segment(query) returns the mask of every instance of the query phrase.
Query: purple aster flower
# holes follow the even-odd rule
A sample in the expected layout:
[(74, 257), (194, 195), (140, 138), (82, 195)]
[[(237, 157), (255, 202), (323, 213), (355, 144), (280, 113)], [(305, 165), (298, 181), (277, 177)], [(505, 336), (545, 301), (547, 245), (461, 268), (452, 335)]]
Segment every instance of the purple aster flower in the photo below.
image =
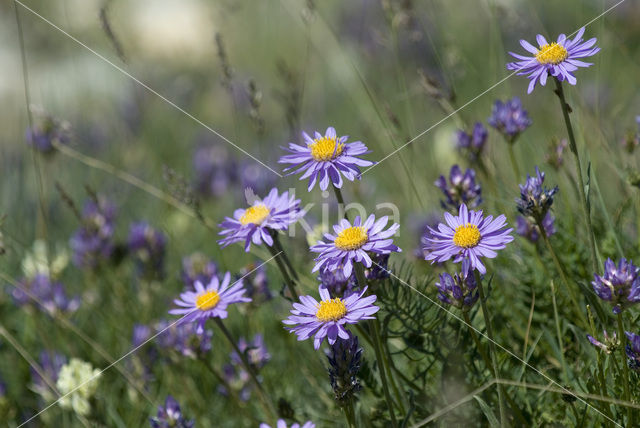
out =
[(212, 342), (213, 332), (208, 329), (201, 332), (197, 332), (197, 325), (190, 323), (175, 322), (171, 323), (169, 321), (163, 320), (156, 324), (155, 329), (159, 332), (163, 332), (157, 336), (157, 343), (160, 348), (176, 351), (181, 356), (195, 359), (203, 356), (212, 350)]
[(495, 258), (497, 255), (496, 251), (505, 248), (506, 244), (512, 241), (514, 237), (509, 234), (513, 229), (503, 229), (506, 225), (506, 217), (502, 214), (494, 220), (492, 216), (483, 217), (483, 211), (468, 211), (466, 204), (461, 204), (459, 211), (459, 216), (453, 216), (445, 211), (444, 216), (447, 224), (440, 223), (437, 230), (430, 228), (425, 238), (427, 249), (431, 251), (425, 259), (434, 262), (443, 262), (453, 258), (454, 263), (462, 262), (465, 258), (469, 258), (472, 268), (477, 270), (482, 274), (486, 274), (486, 269), (479, 257)]
[(545, 162), (550, 165), (556, 170), (560, 169), (564, 162), (564, 152), (568, 146), (568, 142), (567, 139), (563, 139), (559, 140), (555, 139), (551, 142), (549, 153), (545, 154)]
[(58, 379), (58, 375), (61, 369), (67, 362), (67, 358), (60, 353), (47, 351), (41, 351), (39, 357), (39, 364), (41, 369), (41, 374), (47, 378), (45, 379), (37, 372), (31, 368), (31, 376), (33, 384), (33, 388), (44, 400), (49, 401), (55, 398), (55, 394), (51, 386), (55, 386)]
[(114, 248), (113, 237), (115, 229), (115, 217), (116, 213), (115, 206), (109, 201), (103, 198), (97, 198), (86, 201), (82, 215), (82, 226), (75, 232), (70, 241), (70, 245), (73, 252), (72, 260), (77, 267), (93, 269), (102, 261), (108, 259), (111, 255)]
[(284, 149), (291, 153), (280, 158), (279, 163), (291, 164), (295, 165), (285, 169), (290, 175), (305, 171), (300, 180), (309, 178), (309, 192), (314, 186), (318, 181), (321, 190), (326, 190), (330, 180), (336, 188), (341, 188), (343, 181), (342, 176), (351, 181), (360, 176), (360, 167), (372, 166), (374, 162), (361, 159), (358, 156), (370, 153), (365, 145), (359, 141), (347, 143), (348, 136), (338, 137), (334, 128), (328, 127), (324, 136), (316, 131), (313, 138), (303, 131), (306, 146), (289, 143), (289, 149)]
[[(316, 425), (312, 422), (308, 421), (301, 425), (298, 423), (294, 423), (289, 427), (292, 428), (315, 428)], [(283, 419), (278, 419), (277, 423), (275, 428), (287, 428), (287, 424), (285, 420)], [(261, 423), (259, 427), (260, 428), (271, 428), (271, 426), (266, 423)]]
[(170, 395), (168, 395), (165, 401), (165, 406), (158, 406), (157, 416), (150, 418), (150, 423), (152, 428), (195, 428), (195, 420), (188, 420), (183, 417), (179, 403)]
[(625, 334), (630, 343), (626, 345), (625, 349), (628, 360), (628, 366), (632, 369), (636, 371), (640, 371), (640, 336), (630, 332), (625, 332)]
[(640, 302), (640, 269), (629, 260), (622, 258), (617, 265), (609, 258), (605, 263), (605, 269), (603, 277), (594, 273), (594, 280), (592, 283), (595, 293), (602, 299), (609, 302), (613, 305), (613, 313), (618, 314), (628, 307), (635, 303)]
[(475, 208), (482, 202), (481, 193), (481, 186), (475, 181), (476, 174), (474, 170), (470, 168), (463, 174), (461, 168), (457, 165), (452, 165), (449, 176), (449, 184), (442, 174), (434, 184), (441, 189), (447, 201), (441, 201), (441, 204), (444, 209), (452, 209), (457, 211), (462, 203), (466, 204), (469, 208)]
[[(537, 242), (540, 236), (540, 229), (533, 219), (529, 217), (518, 216), (516, 220), (516, 233), (532, 242)], [(548, 237), (552, 235), (557, 231), (554, 225), (555, 219), (551, 213), (547, 213), (542, 222), (546, 236)]]
[(376, 221), (372, 213), (363, 224), (361, 218), (357, 215), (352, 226), (347, 219), (341, 220), (339, 224), (333, 226), (335, 236), (325, 232), (324, 237), (330, 242), (318, 241), (310, 250), (321, 254), (314, 260), (318, 261), (312, 271), (315, 272), (321, 269), (330, 270), (342, 269), (345, 277), (351, 276), (354, 261), (362, 263), (367, 267), (372, 267), (372, 259), (368, 253), (379, 254), (388, 254), (392, 252), (401, 252), (401, 249), (394, 245), (391, 237), (398, 231), (399, 225), (394, 223), (391, 227), (383, 231), (388, 222), (388, 216), (383, 217)]
[(608, 354), (610, 354), (615, 351), (620, 344), (620, 342), (617, 337), (615, 331), (611, 337), (606, 330), (604, 330), (604, 342), (601, 342), (592, 336), (587, 334), (587, 338), (593, 346), (599, 348)]
[(334, 398), (340, 406), (344, 406), (351, 402), (357, 392), (362, 389), (357, 377), (360, 368), (363, 349), (359, 345), (357, 337), (348, 332), (349, 339), (343, 340), (337, 340), (328, 350), (327, 355), (329, 366), (329, 374), (330, 382), (334, 392)]
[(547, 214), (553, 203), (553, 197), (559, 190), (558, 185), (552, 189), (544, 188), (544, 180), (545, 176), (544, 172), (540, 172), (539, 168), (536, 165), (536, 176), (532, 177), (528, 175), (525, 184), (519, 185), (521, 192), (520, 198), (516, 200), (519, 212), (525, 216), (531, 217), (536, 221), (542, 220)]
[(57, 281), (52, 281), (48, 275), (41, 274), (37, 274), (33, 279), (21, 281), (19, 287), (14, 288), (12, 294), (17, 306), (32, 305), (52, 315), (59, 312), (64, 312), (69, 313), (74, 312), (80, 307), (80, 301), (79, 297), (69, 298), (66, 293), (63, 284)]
[(496, 100), (492, 109), (492, 114), (488, 119), (488, 123), (499, 132), (500, 132), (509, 143), (514, 143), (521, 133), (533, 124), (528, 115), (528, 112), (524, 109), (520, 100), (517, 96), (510, 100), (504, 101)]
[(175, 299), (174, 303), (181, 308), (171, 309), (169, 313), (175, 315), (184, 315), (179, 323), (190, 322), (197, 323), (197, 327), (196, 332), (201, 335), (204, 331), (204, 324), (210, 318), (227, 318), (227, 307), (232, 304), (242, 302), (248, 302), (252, 300), (243, 296), (245, 292), (242, 281), (239, 280), (230, 285), (231, 274), (227, 271), (221, 283), (216, 275), (214, 276), (209, 284), (205, 287), (197, 280), (194, 285), (196, 291), (187, 291), (181, 294), (179, 299)]
[[(239, 350), (246, 355), (249, 364), (257, 370), (261, 369), (271, 359), (271, 355), (268, 352), (264, 341), (264, 337), (260, 334), (256, 334), (251, 342), (247, 342), (244, 338), (240, 338), (237, 344)], [(233, 364), (237, 365), (241, 365), (242, 361), (239, 355), (234, 350), (230, 356)]]
[(576, 84), (577, 80), (573, 74), (579, 67), (589, 67), (593, 63), (587, 63), (577, 59), (592, 56), (599, 52), (601, 48), (595, 47), (596, 37), (583, 43), (582, 37), (585, 31), (584, 26), (578, 32), (573, 40), (568, 39), (563, 33), (559, 35), (556, 42), (549, 43), (542, 35), (537, 35), (538, 49), (525, 40), (520, 40), (520, 45), (534, 56), (523, 56), (512, 52), (508, 53), (519, 61), (506, 64), (508, 70), (517, 70), (519, 75), (528, 75), (530, 82), (527, 93), (531, 93), (538, 82), (543, 86), (546, 84), (547, 78), (550, 75), (561, 81), (567, 80), (572, 86)]
[(259, 245), (263, 242), (269, 246), (273, 245), (272, 231), (284, 230), (299, 219), (302, 215), (300, 207), (300, 200), (295, 199), (295, 196), (287, 191), (278, 196), (278, 189), (273, 188), (264, 199), (253, 202), (249, 208), (235, 210), (232, 218), (227, 217), (219, 226), (223, 229), (218, 233), (225, 237), (217, 241), (224, 247), (236, 242), (245, 241), (245, 251), (249, 252), (251, 244)]
[(237, 162), (233, 159), (225, 147), (220, 145), (203, 145), (196, 150), (193, 157), (193, 164), (195, 175), (195, 184), (197, 189), (200, 194), (207, 196), (219, 197), (224, 195), (232, 185), (238, 181), (238, 176), (237, 172), (238, 168)]
[(184, 284), (188, 287), (193, 287), (195, 282), (199, 281), (202, 283), (209, 283), (214, 276), (218, 273), (218, 269), (216, 263), (208, 258), (202, 253), (195, 253), (188, 256), (184, 257), (182, 261), (182, 267), (181, 276)]
[(68, 123), (54, 118), (48, 115), (43, 115), (37, 118), (36, 123), (31, 127), (27, 128), (25, 135), (26, 141), (28, 145), (41, 152), (47, 154), (53, 152), (54, 148), (54, 143), (66, 144), (70, 139), (70, 127)]
[(265, 265), (259, 265), (257, 268), (254, 264), (250, 264), (240, 270), (237, 276), (238, 279), (242, 278), (247, 292), (247, 296), (252, 299), (253, 304), (258, 304), (272, 299), (273, 297), (270, 289)]
[(465, 311), (470, 310), (477, 301), (479, 296), (475, 279), (469, 260), (465, 258), (462, 262), (462, 269), (460, 273), (456, 273), (452, 276), (447, 273), (440, 274), (439, 282), (434, 283), (438, 290), (438, 298), (444, 303), (452, 305)]
[(300, 303), (293, 303), (291, 314), (283, 323), (292, 326), (287, 329), (297, 334), (299, 341), (307, 339), (314, 335), (314, 347), (317, 351), (326, 336), (330, 345), (334, 344), (339, 336), (342, 339), (349, 339), (349, 334), (345, 327), (348, 324), (355, 324), (362, 320), (374, 319), (373, 315), (380, 309), (373, 304), (377, 298), (374, 294), (363, 298), (367, 288), (366, 286), (360, 293), (353, 294), (344, 299), (338, 298), (331, 298), (327, 290), (320, 286), (319, 293), (322, 300), (318, 302), (312, 297), (308, 295), (300, 297)]
[(128, 247), (135, 259), (137, 267), (143, 274), (162, 277), (163, 273), (166, 244), (167, 240), (165, 235), (145, 222), (140, 222), (131, 224), (128, 239)]
[(488, 137), (488, 131), (481, 122), (476, 122), (470, 134), (463, 130), (458, 130), (456, 133), (456, 148), (470, 160), (473, 162), (480, 158)]

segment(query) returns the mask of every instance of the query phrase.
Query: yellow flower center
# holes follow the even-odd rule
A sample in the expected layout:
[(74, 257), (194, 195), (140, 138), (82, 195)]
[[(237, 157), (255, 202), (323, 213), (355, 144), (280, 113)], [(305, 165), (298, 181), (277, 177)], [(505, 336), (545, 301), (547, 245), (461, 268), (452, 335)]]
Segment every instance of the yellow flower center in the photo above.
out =
[(339, 233), (334, 242), (335, 246), (340, 249), (345, 250), (353, 250), (357, 249), (361, 247), (366, 243), (368, 239), (368, 235), (363, 227), (350, 227), (345, 229)]
[(481, 238), (481, 235), (477, 226), (468, 222), (466, 225), (457, 227), (454, 234), (453, 239), (454, 244), (459, 247), (465, 248), (469, 248), (474, 247), (478, 244)]
[(242, 225), (246, 225), (250, 223), (255, 224), (260, 224), (269, 216), (270, 210), (263, 204), (260, 204), (247, 208), (244, 213), (239, 220)]
[(336, 142), (336, 138), (326, 137), (326, 136), (314, 140), (314, 142), (309, 146), (311, 151), (311, 156), (317, 161), (326, 161), (331, 160), (341, 154), (344, 148), (344, 144), (338, 143)]
[(213, 308), (218, 304), (220, 300), (220, 295), (215, 291), (211, 290), (203, 293), (196, 298), (196, 307), (202, 311), (209, 310)]
[(325, 322), (332, 321), (337, 321), (343, 318), (347, 314), (347, 310), (346, 306), (343, 301), (339, 298), (335, 298), (333, 299), (325, 300), (320, 302), (316, 313), (316, 317), (321, 321)]
[(557, 64), (565, 60), (568, 56), (568, 51), (561, 45), (555, 42), (550, 44), (546, 44), (541, 47), (535, 57), (539, 63), (544, 64)]

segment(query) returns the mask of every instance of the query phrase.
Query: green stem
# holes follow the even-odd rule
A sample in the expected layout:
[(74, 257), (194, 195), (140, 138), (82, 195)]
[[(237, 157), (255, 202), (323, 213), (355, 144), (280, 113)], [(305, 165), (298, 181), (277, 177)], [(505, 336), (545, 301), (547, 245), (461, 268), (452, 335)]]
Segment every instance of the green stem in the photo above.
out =
[[(607, 387), (604, 375), (604, 371), (602, 362), (601, 353), (597, 351), (596, 356), (597, 356), (598, 374), (599, 390), (601, 397), (608, 397)], [(586, 306), (588, 316), (590, 332), (593, 337), (597, 337), (593, 315), (593, 314), (589, 305)], [(612, 422), (613, 418), (609, 404), (603, 402), (602, 404), (604, 412), (608, 418), (606, 421), (607, 426), (609, 427), (613, 426)]]
[(286, 265), (288, 268), (292, 277), (297, 282), (299, 281), (299, 277), (283, 247), (279, 239), (279, 236), (277, 232), (273, 231), (272, 236), (277, 250), (282, 253), (282, 256)]
[(209, 359), (208, 359), (203, 356), (199, 358), (201, 362), (203, 362), (205, 366), (216, 379), (221, 384), (222, 384), (227, 391), (231, 400), (238, 409), (242, 408), (239, 398), (235, 391), (222, 375), (214, 368)]
[(569, 374), (564, 355), (564, 347), (563, 343), (562, 336), (558, 314), (555, 293), (555, 289), (554, 284), (552, 279), (550, 282), (552, 302), (553, 306), (554, 314), (554, 318), (558, 343), (561, 361), (562, 366), (565, 379), (565, 383), (568, 387), (569, 383)]
[(332, 186), (334, 190), (339, 207), (339, 210), (342, 210), (344, 218), (349, 221), (349, 218), (346, 211), (345, 206), (344, 200), (340, 189), (334, 186)]
[(353, 398), (350, 398), (346, 406), (344, 408), (345, 415), (347, 420), (348, 427), (351, 428), (356, 428), (355, 413), (353, 402)]
[[(499, 380), (499, 373), (497, 361), (497, 357), (493, 335), (490, 316), (487, 309), (482, 282), (479, 272), (476, 269), (475, 274), (476, 281), (478, 288), (482, 310), (487, 332), (487, 335), (489, 339), (489, 343), (494, 379)], [(500, 423), (503, 428), (507, 426), (507, 421), (504, 400), (502, 388), (498, 388), (498, 395), (500, 419)]]
[[(387, 375), (389, 373), (388, 366), (382, 347), (379, 323), (377, 316), (373, 321), (373, 331), (372, 338), (374, 350), (378, 364), (378, 367), (383, 390), (389, 411), (393, 427), (396, 428), (397, 424), (394, 408), (395, 405), (391, 397), (388, 384)], [(359, 263), (355, 265), (356, 277), (359, 285), (362, 289), (366, 284), (366, 279), (363, 266)]]
[(491, 370), (492, 364), (481, 343), (477, 335), (475, 330), (472, 325), (470, 318), (467, 311), (463, 311), (463, 317), (468, 327), (473, 340), (476, 347), (482, 358), (487, 369)]
[(245, 369), (249, 374), (251, 379), (255, 386), (265, 411), (270, 418), (273, 419), (276, 413), (274, 409), (273, 405), (258, 379), (256, 374), (253, 368), (247, 359), (246, 355), (239, 349), (235, 341), (220, 318), (213, 318), (225, 337), (231, 345), (234, 350), (238, 355)]
[(387, 380), (385, 363), (382, 350), (379, 326), (376, 318), (373, 323), (373, 332), (374, 350), (379, 367), (379, 372), (384, 393), (391, 419), (392, 425), (394, 428), (398, 427), (395, 415), (394, 407), (394, 403), (391, 397)]
[(285, 282), (294, 300), (298, 300), (298, 295), (295, 288), (295, 285), (281, 259), (280, 256), (282, 252), (277, 250), (271, 246), (267, 246), (267, 247), (275, 260), (278, 267), (281, 272)]
[(556, 86), (556, 93), (559, 97), (562, 111), (569, 138), (570, 148), (574, 156), (579, 182), (580, 197), (587, 224), (589, 239), (589, 245), (593, 271), (597, 271), (598, 267), (595, 242), (591, 220), (589, 204), (586, 195), (581, 163), (573, 130), (569, 115), (570, 109), (566, 101), (562, 83), (556, 78), (554, 78)]
[[(617, 314), (618, 333), (620, 340), (621, 345), (620, 348), (621, 361), (623, 368), (623, 372), (624, 380), (623, 384), (625, 401), (630, 402), (631, 400), (629, 382), (629, 371), (625, 349), (623, 345), (626, 337), (622, 317), (622, 313)], [(633, 413), (632, 408), (627, 406), (627, 426), (631, 427), (634, 426), (633, 417)]]
[(576, 296), (573, 289), (570, 285), (564, 269), (560, 260), (552, 247), (541, 220), (537, 224), (545, 245), (551, 256), (554, 264), (566, 289), (577, 315), (584, 324), (585, 328), (588, 324), (585, 316), (582, 312)]
[(516, 184), (522, 178), (514, 150), (514, 142), (510, 142), (508, 141), (507, 143), (510, 160), (513, 170), (515, 176)]

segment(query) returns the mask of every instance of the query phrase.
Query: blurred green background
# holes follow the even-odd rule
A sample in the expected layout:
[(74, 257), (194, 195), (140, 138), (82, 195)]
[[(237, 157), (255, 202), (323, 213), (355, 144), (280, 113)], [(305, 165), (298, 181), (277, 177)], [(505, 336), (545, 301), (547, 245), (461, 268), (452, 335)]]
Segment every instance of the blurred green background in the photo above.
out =
[[(60, 276), (69, 293), (82, 295), (82, 306), (71, 321), (115, 358), (128, 352), (133, 325), (163, 318), (182, 287), (179, 275), (182, 256), (201, 251), (232, 272), (268, 256), (264, 248), (246, 255), (238, 244), (222, 251), (216, 244), (218, 232), (166, 202), (169, 195), (193, 208), (187, 184), (195, 182), (193, 156), (200, 145), (220, 147), (222, 155), (250, 164), (253, 160), (197, 122), (201, 121), (277, 171), (283, 144), (300, 141), (300, 131), (323, 131), (328, 125), (370, 147), (369, 160), (380, 160), (429, 128), (425, 134), (344, 189), (346, 200), (360, 202), (372, 212), (378, 203), (391, 202), (399, 206), (401, 230), (396, 242), (405, 251), (391, 258), (397, 264), (408, 260), (420, 274), (434, 275), (430, 266), (412, 255), (419, 241), (411, 222), (441, 211), (435, 180), (455, 163), (465, 164), (454, 149), (454, 130), (488, 119), (494, 100), (520, 96), (534, 123), (515, 146), (522, 171), (532, 174), (535, 165), (543, 166), (551, 139), (564, 137), (563, 121), (550, 84), (526, 96), (527, 79), (516, 76), (507, 79), (508, 51), (521, 52), (518, 40), (573, 32), (589, 22), (585, 37), (597, 37), (601, 52), (594, 58), (595, 66), (578, 71), (578, 87), (567, 88), (575, 128), (600, 190), (591, 195), (601, 254), (616, 256), (615, 238), (628, 254), (638, 254), (638, 193), (626, 183), (629, 170), (638, 169), (638, 157), (622, 150), (620, 140), (636, 129), (635, 118), (640, 112), (640, 25), (640, 2), (629, 0), (594, 21), (615, 2), (598, 0), (551, 1), (547, 0), (314, 1), (92, 0), (24, 1), (35, 13), (11, 1), (0, 4), (0, 97), (3, 106), (0, 118), (0, 212), (5, 253), (0, 259), (3, 275), (16, 280), (22, 276), (21, 263), (36, 238), (45, 240), (50, 251), (65, 247), (78, 222), (56, 188), (57, 184), (79, 207), (87, 197), (86, 186), (114, 201), (119, 209), (116, 236), (124, 241), (130, 222), (144, 219), (167, 234), (166, 280), (138, 288), (129, 263), (92, 276), (69, 265)], [(292, 403), (300, 420), (308, 417), (323, 426), (342, 416), (331, 402), (322, 355), (306, 343), (298, 344), (281, 326), (290, 305), (281, 298), (257, 308), (232, 310), (229, 324), (237, 336), (263, 332), (273, 359), (264, 371), (266, 387)], [(255, 423), (248, 415), (234, 414), (196, 364), (188, 361), (157, 369), (147, 399), (133, 392), (114, 368), (104, 374), (98, 396), (105, 426), (141, 426), (171, 392), (200, 426), (238, 426)], [(67, 327), (41, 313), (21, 311), (12, 304), (10, 293), (0, 295), (0, 322), (32, 356), (48, 346), (106, 367), (108, 361)], [(28, 121), (23, 79), (27, 78), (31, 106), (69, 123), (73, 134), (69, 147), (161, 189), (165, 197), (157, 198), (96, 167), (94, 160), (81, 161), (61, 152), (46, 157), (29, 150), (23, 137)], [(494, 192), (484, 187), (485, 210), (497, 215), (502, 210), (513, 224), (516, 212), (513, 202), (523, 177), (514, 178), (502, 138), (491, 130), (485, 158), (498, 185)], [(20, 421), (41, 404), (29, 387), (29, 366), (17, 351), (0, 338), (0, 374), (8, 384), (9, 420)], [(556, 208), (563, 250), (579, 252), (571, 243), (584, 244), (579, 206), (564, 172), (547, 168), (547, 182), (562, 187)], [(232, 185), (219, 197), (199, 198), (198, 210), (212, 226), (244, 204), (242, 185)], [(293, 177), (280, 178), (258, 165), (252, 173), (265, 187), (295, 188), (303, 204), (328, 200)], [(307, 292), (313, 293), (316, 285), (305, 235), (299, 228), (297, 236), (285, 243), (304, 278)], [(528, 302), (523, 302), (523, 312), (505, 310), (502, 343), (511, 350), (523, 346), (517, 335), (527, 328)], [(526, 265), (532, 249), (518, 240), (498, 267)], [(517, 276), (524, 268), (515, 267), (499, 276), (506, 289), (536, 281)], [(32, 426), (77, 422), (54, 407)], [(215, 332), (213, 361), (223, 365), (230, 350)], [(434, 87), (462, 111), (439, 123), (449, 113), (433, 95)], [(441, 399), (427, 395), (434, 411), (463, 394), (465, 387)], [(22, 25), (27, 72), (23, 70), (15, 7)], [(578, 254), (572, 267), (587, 280), (591, 274)], [(514, 291), (498, 298), (504, 308), (521, 297)], [(273, 290), (279, 290), (280, 277), (274, 266), (268, 265)], [(306, 217), (320, 219), (320, 208), (317, 204)], [(375, 406), (371, 399), (363, 398), (363, 405)]]

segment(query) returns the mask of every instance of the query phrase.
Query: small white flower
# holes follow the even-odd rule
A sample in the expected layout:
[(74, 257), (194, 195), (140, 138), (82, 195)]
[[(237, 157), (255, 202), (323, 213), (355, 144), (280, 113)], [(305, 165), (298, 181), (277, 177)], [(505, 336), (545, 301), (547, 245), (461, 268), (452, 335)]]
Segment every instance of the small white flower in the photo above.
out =
[(90, 411), (90, 400), (97, 390), (100, 374), (100, 370), (93, 368), (90, 363), (81, 360), (76, 358), (72, 358), (69, 363), (63, 366), (58, 375), (56, 386), (62, 396), (59, 402), (62, 408), (70, 408), (79, 415), (88, 415)]

